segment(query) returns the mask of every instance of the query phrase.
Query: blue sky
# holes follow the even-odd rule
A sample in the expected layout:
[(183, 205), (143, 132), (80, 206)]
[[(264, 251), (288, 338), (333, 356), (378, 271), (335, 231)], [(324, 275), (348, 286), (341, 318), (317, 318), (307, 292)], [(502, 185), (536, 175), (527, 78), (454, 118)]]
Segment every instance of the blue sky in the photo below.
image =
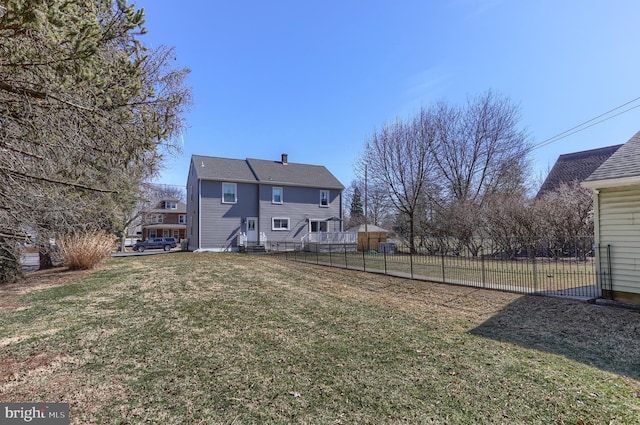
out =
[[(175, 46), (177, 63), (192, 70), (188, 83), (193, 88), (194, 104), (188, 115), (182, 156), (169, 159), (157, 182), (185, 186), (191, 154), (238, 158), (279, 159), (281, 153), (289, 153), (289, 161), (324, 165), (347, 187), (354, 178), (353, 166), (363, 150), (364, 143), (375, 129), (399, 117), (406, 120), (420, 108), (442, 100), (456, 104), (490, 89), (510, 98), (521, 107), (521, 127), (526, 129), (536, 144), (640, 96), (640, 3), (636, 0), (469, 0), (299, 1), (129, 0), (145, 10), (147, 34), (142, 39), (145, 44)], [(546, 173), (560, 154), (623, 143), (640, 130), (640, 107), (532, 152), (534, 174)], [(640, 99), (617, 111), (640, 105)]]

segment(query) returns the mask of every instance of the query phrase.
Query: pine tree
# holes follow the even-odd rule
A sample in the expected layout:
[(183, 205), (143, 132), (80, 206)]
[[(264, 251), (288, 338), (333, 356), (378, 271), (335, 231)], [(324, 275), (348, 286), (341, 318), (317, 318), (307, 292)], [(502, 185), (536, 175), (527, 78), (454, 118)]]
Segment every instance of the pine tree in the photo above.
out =
[(352, 224), (360, 224), (364, 222), (364, 215), (362, 197), (360, 189), (356, 186), (354, 189), (350, 207), (350, 216)]
[(183, 126), (182, 114), (190, 102), (190, 89), (183, 86), (188, 70), (171, 68), (175, 56), (169, 48), (145, 49), (138, 38), (143, 32), (144, 13), (120, 0), (50, 0), (46, 2), (5, 1), (0, 7), (0, 182), (0, 281), (11, 281), (20, 276), (20, 248), (26, 236), (36, 237), (48, 247), (50, 238), (58, 234), (99, 229), (115, 232), (116, 213), (122, 204), (131, 203), (141, 180), (156, 173), (166, 149), (178, 145), (172, 141)]

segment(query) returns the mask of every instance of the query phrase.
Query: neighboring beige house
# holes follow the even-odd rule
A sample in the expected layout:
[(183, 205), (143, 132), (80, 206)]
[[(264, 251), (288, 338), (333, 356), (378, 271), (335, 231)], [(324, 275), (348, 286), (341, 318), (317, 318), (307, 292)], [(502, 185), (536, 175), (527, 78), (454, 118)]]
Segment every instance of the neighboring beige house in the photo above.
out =
[(597, 247), (597, 270), (604, 297), (627, 302), (640, 303), (640, 132), (638, 132), (599, 167), (581, 184), (594, 190), (594, 211), (595, 243)]
[(142, 237), (145, 241), (150, 238), (163, 237), (173, 237), (178, 241), (185, 238), (186, 228), (186, 204), (178, 199), (163, 199), (154, 208), (147, 211), (142, 214)]

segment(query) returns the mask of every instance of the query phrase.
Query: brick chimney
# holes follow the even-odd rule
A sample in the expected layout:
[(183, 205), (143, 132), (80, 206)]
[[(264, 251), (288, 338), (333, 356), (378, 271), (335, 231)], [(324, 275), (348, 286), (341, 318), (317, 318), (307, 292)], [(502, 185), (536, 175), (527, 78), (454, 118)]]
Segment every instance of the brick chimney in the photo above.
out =
[(284, 153), (281, 156), (281, 161), (283, 165), (287, 165), (288, 163), (288, 154)]

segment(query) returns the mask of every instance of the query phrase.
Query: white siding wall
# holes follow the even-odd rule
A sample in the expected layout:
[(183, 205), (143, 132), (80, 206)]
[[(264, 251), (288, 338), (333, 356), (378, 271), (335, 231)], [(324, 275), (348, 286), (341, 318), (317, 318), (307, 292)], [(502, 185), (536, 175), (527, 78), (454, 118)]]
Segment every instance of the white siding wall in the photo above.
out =
[[(599, 226), (597, 230), (601, 249), (606, 250), (607, 245), (611, 245), (611, 272), (614, 291), (626, 292), (640, 294), (640, 186), (623, 187), (606, 189), (600, 189), (598, 214), (599, 220)], [(601, 263), (601, 267), (607, 267)]]

